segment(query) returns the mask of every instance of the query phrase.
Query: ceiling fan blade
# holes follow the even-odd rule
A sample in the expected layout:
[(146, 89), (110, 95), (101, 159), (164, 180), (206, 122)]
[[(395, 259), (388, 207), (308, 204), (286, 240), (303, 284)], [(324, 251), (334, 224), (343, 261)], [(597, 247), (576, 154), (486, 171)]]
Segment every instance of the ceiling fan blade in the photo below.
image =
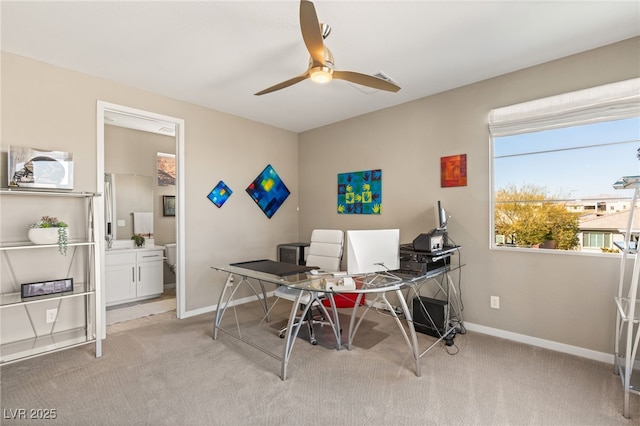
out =
[(306, 71), (305, 73), (270, 87), (254, 94), (256, 96), (258, 96), (272, 92), (291, 86), (304, 80), (310, 76)]
[(333, 70), (333, 78), (345, 80), (354, 83), (373, 88), (386, 91), (395, 92), (399, 91), (400, 87), (392, 83), (377, 77), (350, 71), (341, 71)]
[(321, 29), (313, 3), (307, 0), (301, 0), (300, 7), (300, 26), (304, 42), (314, 62), (323, 66), (325, 65), (324, 54), (324, 45), (321, 32)]

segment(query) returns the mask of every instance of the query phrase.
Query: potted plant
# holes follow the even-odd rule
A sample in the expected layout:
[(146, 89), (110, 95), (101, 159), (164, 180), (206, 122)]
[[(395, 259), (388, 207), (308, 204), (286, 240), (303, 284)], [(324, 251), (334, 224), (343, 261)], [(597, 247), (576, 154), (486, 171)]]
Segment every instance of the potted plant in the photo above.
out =
[(43, 216), (39, 221), (29, 226), (28, 236), (29, 240), (35, 244), (58, 244), (58, 249), (60, 254), (66, 255), (67, 251), (68, 237), (68, 225), (64, 222), (60, 221), (55, 217)]
[(541, 248), (548, 249), (557, 249), (558, 247), (557, 241), (555, 239), (553, 235), (553, 230), (548, 230), (544, 237), (543, 236), (543, 241), (540, 245), (539, 247)]
[(135, 241), (134, 242), (137, 248), (138, 247), (143, 247), (145, 240), (145, 238), (140, 234), (136, 234), (131, 237), (131, 239)]

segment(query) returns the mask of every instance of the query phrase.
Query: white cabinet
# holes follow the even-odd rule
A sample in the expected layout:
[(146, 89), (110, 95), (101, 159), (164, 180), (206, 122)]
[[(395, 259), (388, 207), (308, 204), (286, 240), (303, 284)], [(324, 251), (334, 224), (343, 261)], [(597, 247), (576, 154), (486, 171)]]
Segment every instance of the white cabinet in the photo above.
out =
[[(11, 362), (83, 344), (95, 342), (95, 355), (100, 358), (102, 351), (101, 340), (98, 333), (102, 328), (101, 305), (100, 260), (97, 244), (97, 234), (94, 225), (97, 211), (95, 199), (99, 194), (78, 192), (0, 188), (2, 199), (0, 204), (2, 214), (0, 252), (2, 262), (0, 288), (0, 364)], [(57, 244), (36, 245), (26, 241), (26, 230), (23, 222), (38, 218), (47, 213), (71, 218), (70, 228), (74, 230), (68, 242), (68, 250), (66, 255), (59, 254)], [(22, 297), (21, 284), (55, 281), (72, 278), (73, 288), (67, 291), (39, 296)]]
[(105, 260), (105, 281), (106, 303), (107, 306), (124, 301), (132, 300), (136, 298), (135, 259), (135, 253), (120, 253), (113, 255), (108, 251)]
[(107, 251), (105, 272), (106, 280), (106, 305), (108, 306), (154, 297), (163, 292), (163, 249), (144, 248), (142, 249), (128, 249)]
[(158, 250), (137, 252), (137, 298), (157, 295), (163, 293), (163, 249)]

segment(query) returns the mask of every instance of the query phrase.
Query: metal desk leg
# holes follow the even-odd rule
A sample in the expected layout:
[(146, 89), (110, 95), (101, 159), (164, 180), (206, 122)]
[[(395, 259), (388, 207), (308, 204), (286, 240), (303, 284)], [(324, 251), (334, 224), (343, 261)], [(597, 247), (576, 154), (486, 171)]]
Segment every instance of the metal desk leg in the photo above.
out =
[(263, 282), (260, 280), (259, 282), (261, 287), (262, 293), (263, 298), (262, 298), (264, 313), (265, 311), (265, 317), (267, 322), (269, 322), (270, 321), (269, 312), (270, 314), (267, 300), (267, 296), (265, 288)]
[(340, 351), (342, 346), (341, 339), (341, 329), (338, 310), (335, 304), (335, 300), (333, 294), (329, 294), (329, 298), (332, 311), (334, 315), (334, 335), (336, 339), (336, 349)]
[[(296, 322), (297, 313), (301, 304), (301, 301), (305, 291), (300, 291), (295, 301), (292, 305), (285, 336), (285, 344), (281, 367), (281, 379), (286, 380), (288, 362), (292, 352), (293, 347), (303, 321)], [(301, 314), (301, 318), (305, 318), (307, 313), (311, 306), (309, 302)]]
[(350, 350), (352, 349), (352, 342), (356, 332), (360, 324), (370, 307), (368, 304), (365, 304), (365, 309), (356, 326), (357, 311), (360, 305), (361, 301), (364, 296), (364, 293), (358, 293), (352, 313), (350, 320), (347, 345), (347, 349)]
[[(395, 292), (399, 301), (407, 322), (409, 330), (408, 336), (400, 320), (392, 306), (386, 297), (386, 293), (382, 293), (381, 295), (377, 295), (375, 300), (371, 304), (375, 303), (379, 300), (383, 301), (393, 316), (411, 352), (415, 362), (415, 372), (416, 376), (421, 377), (421, 372), (419, 350), (416, 333), (413, 325), (413, 321), (409, 309), (402, 291), (398, 288)], [(358, 322), (356, 324), (357, 308), (363, 295), (361, 292), (358, 296), (350, 321), (348, 340), (347, 346), (349, 350), (352, 348), (352, 343), (358, 328), (363, 320), (371, 305), (367, 305)]]
[(412, 317), (405, 299), (401, 291), (402, 290), (397, 290), (396, 293), (398, 298), (406, 320), (409, 330), (410, 337), (411, 341), (410, 348), (415, 361), (416, 369), (415, 373), (417, 377), (421, 377), (421, 371), (419, 349), (418, 345), (417, 338)]
[(448, 284), (452, 290), (454, 294), (453, 298), (450, 298), (454, 313), (457, 324), (458, 331), (462, 332), (464, 331), (464, 327), (463, 312), (461, 298), (457, 291), (456, 292), (455, 284), (452, 279), (449, 272), (447, 272), (446, 275), (448, 282)]
[[(281, 367), (281, 379), (286, 381), (288, 363), (296, 340), (300, 329), (304, 321), (296, 321), (303, 296), (305, 292), (304, 290), (299, 292), (295, 302), (292, 305), (285, 336), (285, 344)], [(330, 295), (331, 303), (335, 319), (332, 319), (325, 307), (320, 303), (321, 310), (329, 321), (333, 329), (337, 344), (338, 351), (341, 346), (340, 340), (339, 323), (337, 311), (332, 296)], [(306, 318), (308, 312), (312, 307), (315, 302), (320, 302), (315, 292), (310, 292), (310, 301), (305, 305), (304, 309), (299, 315), (302, 319)]]
[(230, 273), (228, 276), (222, 291), (219, 298), (217, 306), (216, 315), (214, 322), (213, 339), (216, 340), (218, 335), (218, 330), (222, 319), (230, 301), (235, 293), (235, 289), (231, 291), (226, 300), (224, 298), (229, 288), (233, 287), (233, 274)]
[[(269, 311), (267, 303), (266, 291), (262, 281), (258, 279), (261, 289), (262, 296), (261, 298), (251, 281), (245, 276), (243, 276), (238, 284), (234, 286), (233, 274), (230, 273), (228, 276), (222, 291), (218, 302), (214, 324), (213, 339), (216, 340), (222, 319), (224, 317), (226, 310), (229, 306), (234, 306), (231, 302), (236, 292), (243, 283), (246, 283), (256, 296), (265, 314), (264, 318), (268, 323), (269, 319)], [(236, 317), (236, 323), (238, 334), (241, 337), (240, 327)], [(227, 290), (233, 286), (233, 290)]]
[(329, 314), (325, 306), (323, 305), (321, 300), (316, 297), (314, 302), (317, 302), (320, 309), (323, 314), (328, 321), (333, 330), (336, 341), (336, 349), (339, 350), (341, 349), (341, 336), (339, 319), (338, 312), (336, 308), (335, 301), (332, 293), (328, 293), (328, 296), (330, 303), (333, 315), (329, 315)]
[(266, 322), (269, 322), (269, 309), (267, 301), (266, 291), (262, 280), (258, 280), (261, 289), (262, 299), (250, 281), (246, 277), (242, 277), (244, 282), (245, 280), (252, 290), (259, 302), (261, 302), (261, 305), (265, 314)]

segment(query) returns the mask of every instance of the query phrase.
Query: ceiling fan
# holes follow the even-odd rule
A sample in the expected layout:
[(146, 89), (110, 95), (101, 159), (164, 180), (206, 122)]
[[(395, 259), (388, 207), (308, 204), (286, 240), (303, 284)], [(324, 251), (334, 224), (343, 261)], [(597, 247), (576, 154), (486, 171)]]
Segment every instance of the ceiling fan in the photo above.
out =
[(320, 25), (313, 3), (307, 0), (300, 0), (300, 26), (304, 42), (310, 54), (308, 69), (302, 74), (263, 90), (254, 94), (257, 96), (276, 91), (298, 83), (308, 78), (319, 83), (325, 83), (330, 81), (334, 78), (385, 91), (396, 92), (401, 88), (395, 84), (377, 77), (350, 71), (340, 71), (334, 69), (334, 57), (323, 41), (331, 31), (330, 25), (324, 24)]

